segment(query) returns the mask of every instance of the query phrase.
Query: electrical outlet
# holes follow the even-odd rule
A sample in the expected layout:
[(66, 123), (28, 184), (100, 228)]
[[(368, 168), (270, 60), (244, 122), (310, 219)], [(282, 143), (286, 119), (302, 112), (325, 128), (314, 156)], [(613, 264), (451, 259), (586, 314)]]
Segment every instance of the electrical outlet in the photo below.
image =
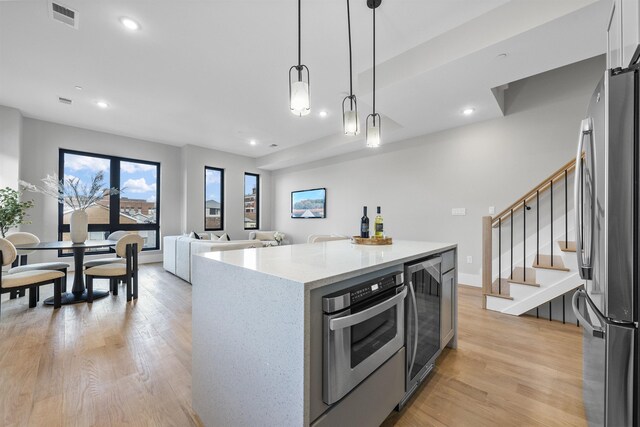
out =
[(494, 206), (490, 206), (489, 209), (489, 213), (490, 215), (494, 215), (495, 213), (495, 208)]
[(452, 208), (452, 215), (455, 216), (462, 216), (466, 215), (466, 208)]
[(472, 261), (472, 256), (467, 256), (466, 259), (468, 264), (472, 264), (473, 260)]

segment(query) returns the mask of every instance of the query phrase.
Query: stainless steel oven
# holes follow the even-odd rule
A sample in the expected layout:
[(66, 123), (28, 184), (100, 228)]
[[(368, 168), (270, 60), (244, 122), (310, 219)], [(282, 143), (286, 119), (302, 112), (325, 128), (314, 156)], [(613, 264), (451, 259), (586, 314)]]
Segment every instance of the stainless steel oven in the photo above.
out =
[(404, 300), (407, 294), (407, 290), (403, 283), (403, 273), (396, 273), (368, 281), (340, 292), (323, 297), (323, 401), (330, 405), (338, 401), (354, 388), (404, 346)]

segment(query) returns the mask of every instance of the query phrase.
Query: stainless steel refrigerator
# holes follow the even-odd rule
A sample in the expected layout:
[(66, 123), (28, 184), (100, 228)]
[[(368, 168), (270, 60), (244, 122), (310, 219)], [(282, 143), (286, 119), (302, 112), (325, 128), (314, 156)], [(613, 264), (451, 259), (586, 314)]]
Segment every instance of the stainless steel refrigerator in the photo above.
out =
[(636, 68), (608, 71), (598, 85), (589, 104), (586, 117), (581, 124), (576, 161), (575, 209), (576, 215), (576, 243), (579, 273), (585, 283), (584, 290), (578, 290), (573, 297), (573, 308), (584, 329), (583, 350), (583, 382), (585, 411), (590, 426), (622, 427), (639, 425), (638, 390), (638, 347), (639, 265), (638, 261), (640, 201), (638, 129), (639, 76)]

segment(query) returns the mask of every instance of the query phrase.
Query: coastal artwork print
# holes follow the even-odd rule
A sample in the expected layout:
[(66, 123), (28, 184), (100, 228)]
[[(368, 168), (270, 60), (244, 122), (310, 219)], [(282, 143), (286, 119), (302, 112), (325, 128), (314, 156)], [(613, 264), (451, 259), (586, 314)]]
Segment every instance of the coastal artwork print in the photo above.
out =
[(310, 190), (294, 191), (291, 194), (291, 218), (326, 218), (326, 188), (319, 188)]

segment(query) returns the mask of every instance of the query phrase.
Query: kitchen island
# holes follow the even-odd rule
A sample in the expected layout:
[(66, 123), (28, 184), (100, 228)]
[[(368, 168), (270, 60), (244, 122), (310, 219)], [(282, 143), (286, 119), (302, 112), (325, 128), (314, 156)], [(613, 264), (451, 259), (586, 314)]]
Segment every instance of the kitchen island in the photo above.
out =
[[(447, 252), (455, 259), (456, 245), (430, 242), (398, 241), (388, 246), (362, 246), (343, 241), (283, 246), (208, 253), (193, 257), (193, 292), (193, 408), (206, 426), (232, 425), (237, 426), (272, 425), (291, 426), (325, 425), (328, 413), (338, 414), (342, 403), (327, 406), (323, 401), (323, 327), (323, 297), (353, 288), (355, 284), (386, 277), (383, 287), (401, 279), (405, 264)], [(374, 391), (387, 397), (383, 404), (360, 408), (372, 420), (383, 419), (403, 397), (405, 362), (404, 319), (399, 323), (402, 349), (341, 401), (350, 401), (349, 413), (353, 413), (358, 402), (376, 402), (375, 396), (366, 397)], [(455, 347), (457, 336), (456, 284), (452, 281), (450, 300), (451, 332), (445, 344)], [(392, 395), (385, 390), (384, 385), (392, 383), (403, 390)], [(403, 304), (398, 306), (398, 316), (403, 315)], [(403, 291), (396, 299), (408, 294), (402, 285)]]

